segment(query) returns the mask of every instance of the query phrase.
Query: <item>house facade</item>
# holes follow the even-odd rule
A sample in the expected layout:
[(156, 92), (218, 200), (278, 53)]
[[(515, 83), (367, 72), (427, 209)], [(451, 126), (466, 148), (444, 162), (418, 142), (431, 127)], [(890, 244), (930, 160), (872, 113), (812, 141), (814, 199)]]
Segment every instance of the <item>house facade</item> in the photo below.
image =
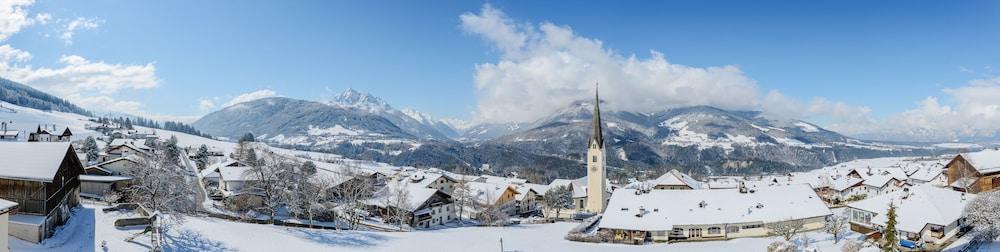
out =
[(910, 187), (893, 193), (878, 196), (849, 204), (845, 212), (849, 219), (853, 231), (865, 234), (882, 230), (887, 220), (886, 214), (891, 203), (896, 206), (896, 228), (901, 239), (917, 242), (926, 242), (940, 245), (954, 237), (965, 224), (963, 211), (966, 205), (975, 199), (975, 195), (928, 185)]
[(10, 235), (26, 241), (37, 243), (53, 234), (56, 227), (65, 223), (70, 218), (70, 209), (79, 204), (80, 183), (79, 176), (85, 170), (69, 142), (56, 143), (5, 142), (0, 144), (0, 160), (8, 160), (0, 169), (0, 198), (19, 204), (12, 211), (12, 220), (9, 229)]
[(1000, 150), (994, 149), (990, 149), (979, 152), (959, 154), (946, 165), (947, 184), (955, 190), (966, 191), (972, 193), (977, 193), (991, 191), (1000, 188)]

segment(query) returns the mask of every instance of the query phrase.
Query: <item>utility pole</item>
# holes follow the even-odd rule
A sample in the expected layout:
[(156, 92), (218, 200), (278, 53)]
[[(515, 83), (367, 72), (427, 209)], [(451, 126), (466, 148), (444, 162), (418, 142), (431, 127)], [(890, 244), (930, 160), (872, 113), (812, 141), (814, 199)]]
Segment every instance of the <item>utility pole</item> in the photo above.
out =
[(499, 252), (504, 252), (504, 250), (502, 236), (501, 236), (499, 240), (500, 241), (500, 245), (501, 251)]

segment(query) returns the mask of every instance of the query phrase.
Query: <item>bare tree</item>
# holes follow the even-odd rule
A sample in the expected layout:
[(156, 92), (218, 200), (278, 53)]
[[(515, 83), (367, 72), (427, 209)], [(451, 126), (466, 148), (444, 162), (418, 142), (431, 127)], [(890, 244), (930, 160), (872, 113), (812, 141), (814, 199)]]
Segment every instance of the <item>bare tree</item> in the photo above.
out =
[(248, 186), (245, 191), (252, 193), (257, 193), (261, 195), (263, 199), (263, 204), (260, 209), (267, 212), (269, 222), (273, 223), (276, 214), (279, 208), (285, 203), (289, 197), (288, 188), (292, 183), (290, 178), (296, 163), (266, 150), (262, 152), (262, 158), (255, 161), (250, 161), (250, 168), (244, 175), (250, 178)]
[(392, 186), (387, 188), (390, 194), (389, 200), (391, 201), (392, 206), (387, 206), (387, 210), (392, 209), (390, 215), (397, 223), (400, 230), (403, 230), (404, 225), (408, 225), (410, 221), (408, 217), (412, 209), (410, 199), (410, 192), (405, 186), (399, 185), (401, 186)]
[(151, 154), (147, 157), (137, 159), (139, 165), (132, 169), (128, 169), (123, 173), (134, 178), (124, 191), (131, 202), (137, 203), (153, 211), (176, 212), (189, 212), (195, 209), (196, 203), (194, 188), (184, 175), (184, 170), (178, 163), (171, 163), (164, 152), (160, 151)]
[(832, 216), (827, 221), (825, 227), (825, 231), (833, 236), (834, 241), (835, 245), (845, 234), (846, 228), (849, 224), (847, 217), (842, 215), (836, 215)]
[(571, 208), (573, 205), (572, 197), (572, 193), (568, 186), (558, 186), (547, 191), (543, 198), (543, 202), (546, 207), (550, 210), (555, 210), (556, 214), (555, 218), (558, 219), (562, 209)]
[(770, 230), (769, 233), (773, 235), (781, 236), (786, 241), (790, 241), (793, 237), (804, 229), (804, 222), (801, 220), (796, 220), (789, 219), (780, 222), (772, 223), (767, 225)]
[(463, 224), (462, 218), (465, 213), (465, 208), (469, 207), (472, 204), (474, 204), (474, 200), (473, 195), (470, 191), (470, 188), (467, 183), (467, 180), (463, 178), (455, 186), (453, 191), (452, 196), (455, 201), (455, 205), (458, 209), (458, 219), (459, 225)]
[[(311, 228), (313, 225), (315, 216), (318, 211), (325, 209), (328, 205), (325, 204), (328, 200), (327, 190), (334, 186), (334, 179), (322, 174), (308, 176), (308, 179), (302, 180), (296, 185), (296, 189), (291, 200), (293, 207), (290, 207), (291, 211), (295, 214), (307, 217)], [(337, 220), (334, 217), (334, 222)]]
[(768, 245), (767, 250), (769, 252), (794, 252), (796, 247), (792, 244), (786, 241), (776, 241)]
[(335, 194), (348, 222), (350, 229), (356, 229), (363, 217), (360, 213), (365, 211), (366, 206), (365, 201), (372, 196), (374, 189), (374, 181), (367, 176), (368, 175), (355, 166), (349, 165), (343, 170), (337, 173), (341, 176), (340, 180), (343, 181), (336, 189)]

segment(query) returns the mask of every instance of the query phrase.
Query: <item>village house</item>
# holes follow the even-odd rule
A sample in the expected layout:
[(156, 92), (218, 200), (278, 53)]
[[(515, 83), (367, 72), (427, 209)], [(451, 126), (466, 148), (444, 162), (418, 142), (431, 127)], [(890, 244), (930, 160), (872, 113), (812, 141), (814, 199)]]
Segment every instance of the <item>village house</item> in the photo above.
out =
[(465, 184), (469, 190), (469, 194), (474, 200), (476, 207), (471, 207), (467, 210), (474, 219), (480, 219), (479, 215), (482, 208), (493, 207), (497, 209), (506, 216), (512, 216), (516, 214), (518, 209), (515, 203), (519, 192), (512, 186), (508, 185), (502, 185), (480, 182), (469, 182)]
[(539, 208), (538, 194), (532, 188), (522, 185), (513, 185), (517, 193), (515, 197), (515, 214), (521, 216), (525, 216), (536, 212)]
[(959, 154), (954, 158), (945, 166), (947, 171), (947, 185), (956, 190), (967, 191), (971, 193), (975, 193), (991, 191), (1000, 187), (1000, 150), (994, 149), (989, 149), (978, 152)]
[(943, 187), (947, 186), (947, 176), (942, 168), (928, 167), (921, 167), (923, 168), (916, 169), (908, 175), (908, 183), (913, 185), (917, 185), (928, 184), (936, 186)]
[(895, 177), (890, 176), (886, 175), (874, 175), (866, 178), (862, 183), (864, 187), (865, 194), (869, 197), (890, 193), (901, 190), (905, 186), (905, 182), (900, 180)]
[[(572, 180), (566, 179), (554, 179), (547, 187), (547, 191), (552, 190), (558, 187), (566, 187), (570, 189), (572, 196), (573, 208), (569, 209), (565, 209), (561, 211), (561, 214), (572, 214), (580, 212), (584, 212), (587, 208), (587, 203), (588, 177), (583, 177), (581, 178)], [(605, 180), (606, 184), (605, 189), (610, 194), (616, 187), (611, 184), (609, 180)], [(545, 213), (546, 217), (550, 214), (555, 214), (554, 211), (550, 213)]]
[(80, 182), (79, 175), (85, 171), (70, 143), (66, 142), (48, 143), (14, 142), (1, 142), (0, 147), (0, 160), (4, 160), (4, 164), (0, 167), (0, 198), (19, 204), (11, 213), (11, 219), (9, 229), (10, 235), (26, 241), (37, 243), (52, 235), (57, 226), (64, 224), (70, 217), (70, 209), (79, 203)]
[(146, 145), (144, 141), (139, 140), (125, 139), (116, 139), (109, 143), (106, 150), (106, 159), (112, 159), (129, 156), (130, 155), (136, 154), (144, 156), (147, 156), (154, 151), (154, 149)]
[(16, 130), (9, 130), (7, 126), (8, 126), (7, 122), (0, 122), (0, 141), (18, 141), (18, 139), (20, 132)]
[(52, 142), (53, 138), (51, 133), (47, 130), (46, 129), (42, 129), (40, 125), (39, 125), (35, 132), (33, 132), (29, 133), (29, 136), (28, 141), (31, 142)]
[(105, 175), (93, 175), (81, 174), (79, 177), (81, 182), (80, 191), (81, 198), (82, 197), (97, 199), (103, 199), (110, 193), (116, 193), (120, 192), (127, 187), (129, 183), (133, 178), (127, 176)]
[(887, 219), (886, 214), (891, 203), (896, 206), (896, 228), (899, 234), (900, 238), (916, 242), (926, 242), (940, 245), (955, 236), (964, 225), (963, 211), (966, 205), (974, 199), (975, 195), (927, 185), (913, 187), (849, 204), (845, 214), (847, 214), (853, 231), (866, 234), (883, 229)]
[(820, 229), (824, 226), (826, 217), (833, 214), (808, 185), (796, 185), (763, 187), (755, 190), (726, 189), (712, 190), (656, 190), (622, 189), (615, 191), (608, 207), (598, 225), (598, 229), (612, 232), (614, 242), (639, 244), (650, 241), (659, 242), (681, 240), (693, 241), (706, 240), (718, 240), (745, 237), (771, 236), (772, 228), (783, 225), (801, 225), (803, 231)]
[(830, 186), (824, 188), (817, 193), (826, 200), (836, 204), (846, 201), (853, 198), (863, 197), (867, 195), (866, 187), (863, 184), (864, 180), (854, 177), (841, 177), (841, 178), (834, 180)]
[[(393, 180), (377, 192), (367, 202), (371, 212), (389, 222), (397, 222), (395, 214), (398, 210), (404, 212), (403, 222), (415, 228), (428, 228), (444, 224), (456, 219), (454, 201), (451, 196), (438, 189), (429, 188), (419, 182), (408, 180)], [(399, 195), (400, 191), (405, 191), (405, 195)]]
[(703, 186), (701, 182), (696, 180), (689, 176), (675, 169), (671, 170), (652, 181), (653, 189), (660, 190), (683, 190), (702, 189)]

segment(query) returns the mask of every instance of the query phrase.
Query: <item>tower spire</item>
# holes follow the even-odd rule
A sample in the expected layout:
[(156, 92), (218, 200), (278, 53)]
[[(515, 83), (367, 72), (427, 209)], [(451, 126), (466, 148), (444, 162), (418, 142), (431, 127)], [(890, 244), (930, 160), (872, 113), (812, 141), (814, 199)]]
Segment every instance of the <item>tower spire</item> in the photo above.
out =
[(595, 100), (592, 125), (592, 132), (591, 141), (596, 141), (599, 147), (603, 148), (603, 139), (602, 124), (601, 122), (599, 104), (600, 104), (599, 91), (599, 82), (595, 82)]

